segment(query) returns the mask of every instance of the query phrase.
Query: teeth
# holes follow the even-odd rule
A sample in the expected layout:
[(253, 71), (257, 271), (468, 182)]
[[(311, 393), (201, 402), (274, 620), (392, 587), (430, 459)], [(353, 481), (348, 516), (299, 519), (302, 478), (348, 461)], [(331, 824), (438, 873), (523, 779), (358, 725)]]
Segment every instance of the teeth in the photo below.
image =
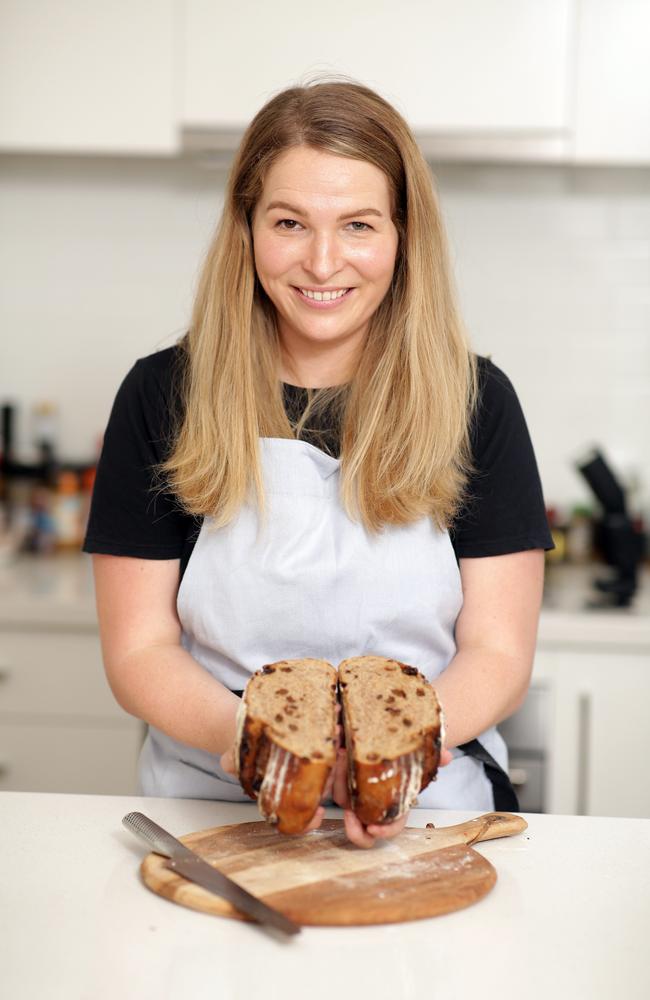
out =
[(315, 292), (301, 288), (300, 290), (302, 294), (311, 299), (318, 301), (328, 301), (342, 297), (349, 289), (342, 289), (337, 291)]

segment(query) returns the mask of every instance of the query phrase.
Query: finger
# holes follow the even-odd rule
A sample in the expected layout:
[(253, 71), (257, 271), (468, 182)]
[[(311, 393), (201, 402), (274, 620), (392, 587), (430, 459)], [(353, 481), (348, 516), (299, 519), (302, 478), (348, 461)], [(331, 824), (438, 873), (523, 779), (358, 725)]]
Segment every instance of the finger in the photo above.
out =
[(332, 793), (334, 778), (334, 768), (331, 768), (322, 791), (321, 798), (321, 802), (331, 797)]
[(368, 834), (378, 839), (389, 839), (400, 834), (406, 826), (408, 817), (408, 813), (391, 823), (379, 825), (377, 824), (372, 824), (367, 827)]
[(453, 755), (450, 751), (446, 749), (441, 750), (439, 765), (441, 767), (448, 765), (453, 759)]
[(371, 848), (374, 844), (374, 838), (368, 834), (363, 826), (354, 813), (350, 810), (345, 810), (344, 815), (344, 828), (349, 840), (357, 846), (366, 849)]
[(316, 811), (310, 822), (303, 832), (307, 833), (318, 828), (321, 824), (324, 817), (325, 812), (323, 807), (319, 806)]

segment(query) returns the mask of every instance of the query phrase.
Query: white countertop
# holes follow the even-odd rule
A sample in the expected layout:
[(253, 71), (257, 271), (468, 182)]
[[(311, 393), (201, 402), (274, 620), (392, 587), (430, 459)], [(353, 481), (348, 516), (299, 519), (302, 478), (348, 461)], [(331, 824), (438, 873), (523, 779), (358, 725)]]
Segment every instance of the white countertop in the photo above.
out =
[(91, 556), (77, 553), (49, 556), (25, 555), (0, 564), (0, 626), (94, 631), (98, 629), (94, 592)]
[(545, 592), (538, 633), (538, 646), (546, 648), (576, 646), (596, 646), (600, 649), (650, 650), (650, 569), (646, 567), (640, 574), (640, 583), (632, 605), (626, 609), (606, 608), (593, 609), (587, 607), (590, 602), (598, 599), (598, 592), (593, 586), (593, 580), (611, 577), (611, 570), (602, 564), (574, 565), (547, 565), (545, 576)]
[[(650, 966), (646, 941), (650, 922), (650, 820), (528, 815), (529, 830), (516, 837), (478, 844), (476, 848), (496, 866), (498, 883), (484, 899), (465, 910), (416, 922), (365, 928), (306, 928), (295, 938), (284, 942), (255, 926), (194, 912), (156, 896), (139, 882), (138, 865), (147, 850), (120, 825), (126, 812), (140, 810), (177, 835), (214, 826), (259, 818), (254, 805), (202, 801), (19, 793), (0, 793), (0, 855), (3, 860), (3, 958), (0, 964), (0, 994), (15, 1000), (86, 1000), (306, 1000), (369, 998), (400, 1000), (502, 999), (508, 993), (530, 1000), (595, 1000), (621, 997), (632, 1000), (650, 997)], [(414, 810), (409, 825), (449, 825), (471, 817), (471, 813)]]

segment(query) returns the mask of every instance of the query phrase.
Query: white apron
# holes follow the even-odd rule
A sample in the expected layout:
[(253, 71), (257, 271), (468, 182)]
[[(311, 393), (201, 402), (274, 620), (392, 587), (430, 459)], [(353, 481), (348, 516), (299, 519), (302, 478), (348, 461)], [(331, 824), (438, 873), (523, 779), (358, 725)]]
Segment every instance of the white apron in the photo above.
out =
[[(436, 529), (428, 517), (406, 526), (388, 527), (376, 537), (348, 517), (339, 499), (340, 462), (307, 442), (290, 439), (262, 438), (260, 444), (266, 503), (265, 519), (248, 503), (230, 525), (219, 529), (206, 517), (179, 588), (177, 607), (183, 631), (182, 644), (201, 665), (230, 690), (241, 691), (254, 671), (275, 660), (309, 657), (326, 659), (335, 666), (344, 658), (370, 654), (391, 657), (417, 667), (433, 683), (455, 654), (454, 626), (463, 602), (460, 575), (448, 533)], [(146, 795), (206, 798), (233, 801), (250, 801), (235, 778), (221, 770), (218, 756), (182, 744), (150, 726), (139, 763), (140, 791)], [(493, 810), (493, 789), (481, 763), (460, 753), (418, 797), (419, 808)], [(508, 750), (494, 726), (477, 737), (505, 770)]]

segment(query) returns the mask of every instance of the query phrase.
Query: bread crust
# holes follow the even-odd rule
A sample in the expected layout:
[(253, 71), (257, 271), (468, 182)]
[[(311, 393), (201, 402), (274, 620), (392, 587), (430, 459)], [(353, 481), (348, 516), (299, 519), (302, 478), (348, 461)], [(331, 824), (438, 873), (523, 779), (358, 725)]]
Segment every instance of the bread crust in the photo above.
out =
[[(419, 735), (417, 745), (413, 750), (394, 757), (383, 757), (376, 762), (363, 761), (359, 758), (347, 708), (348, 695), (346, 685), (340, 687), (348, 766), (348, 788), (353, 811), (363, 825), (382, 825), (394, 822), (403, 815), (416, 803), (418, 793), (436, 778), (441, 752), (441, 720), (439, 704), (436, 697), (436, 717)], [(417, 669), (399, 661), (385, 659), (386, 663), (397, 664), (405, 675), (418, 677), (418, 682), (431, 687), (426, 679)]]
[[(332, 705), (331, 756), (322, 760), (299, 756), (289, 750), (274, 733), (268, 723), (250, 713), (245, 692), (238, 710), (235, 761), (240, 782), (246, 794), (257, 801), (262, 816), (277, 827), (281, 833), (294, 834), (303, 832), (313, 817), (322, 799), (325, 786), (336, 761), (336, 672), (328, 663), (332, 671), (330, 686)], [(267, 665), (253, 675), (249, 681), (249, 686), (254, 678), (287, 664), (305, 664), (309, 661), (281, 661)]]

